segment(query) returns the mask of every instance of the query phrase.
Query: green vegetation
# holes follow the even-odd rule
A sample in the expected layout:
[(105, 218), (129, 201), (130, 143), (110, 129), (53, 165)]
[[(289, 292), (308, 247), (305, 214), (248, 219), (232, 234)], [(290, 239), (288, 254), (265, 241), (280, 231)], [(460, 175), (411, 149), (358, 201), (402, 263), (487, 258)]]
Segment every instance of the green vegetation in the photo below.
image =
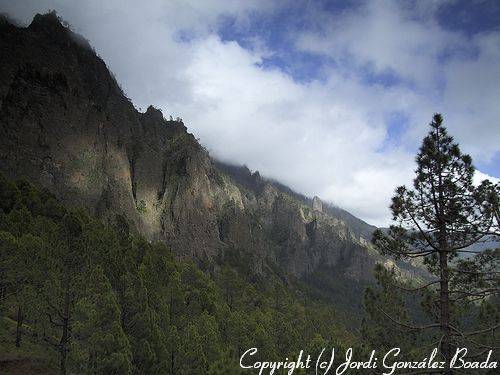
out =
[(147, 213), (147, 209), (146, 202), (144, 200), (140, 200), (136, 205), (136, 208), (139, 213), (143, 215)]
[(114, 226), (106, 226), (84, 211), (68, 209), (57, 201), (48, 191), (38, 189), (26, 181), (12, 181), (0, 176), (0, 363), (15, 366), (33, 366), (45, 373), (112, 374), (239, 374), (239, 356), (250, 347), (259, 347), (258, 359), (281, 360), (304, 349), (326, 346), (339, 348), (355, 341), (354, 335), (344, 330), (338, 316), (328, 304), (320, 303), (291, 291), (278, 277), (249, 277), (248, 261), (240, 255), (219, 263), (217, 272), (207, 273), (191, 262), (176, 260), (163, 244), (149, 242), (130, 230), (125, 219), (118, 215)]

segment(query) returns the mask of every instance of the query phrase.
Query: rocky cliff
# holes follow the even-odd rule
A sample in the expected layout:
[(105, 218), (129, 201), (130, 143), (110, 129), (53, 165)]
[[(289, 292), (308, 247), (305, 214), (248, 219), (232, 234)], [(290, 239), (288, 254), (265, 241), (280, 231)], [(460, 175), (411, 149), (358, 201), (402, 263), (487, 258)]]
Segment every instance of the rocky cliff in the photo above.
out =
[(277, 265), (285, 274), (301, 277), (313, 274), (320, 266), (349, 279), (370, 280), (374, 263), (382, 258), (365, 241), (373, 228), (337, 208), (321, 207), (321, 201), (304, 199), (280, 185), (246, 169), (214, 162), (206, 151), (187, 130), (182, 121), (166, 121), (159, 110), (150, 106), (145, 113), (138, 112), (124, 94), (104, 63), (85, 40), (62, 25), (55, 14), (36, 15), (28, 28), (17, 27), (3, 18), (0, 22), (0, 128), (0, 171), (11, 177), (25, 176), (50, 190), (66, 203), (86, 207), (107, 222), (121, 217), (151, 240), (161, 240), (168, 244), (179, 257), (192, 257), (209, 268), (225, 257), (244, 256), (256, 273), (271, 272)]

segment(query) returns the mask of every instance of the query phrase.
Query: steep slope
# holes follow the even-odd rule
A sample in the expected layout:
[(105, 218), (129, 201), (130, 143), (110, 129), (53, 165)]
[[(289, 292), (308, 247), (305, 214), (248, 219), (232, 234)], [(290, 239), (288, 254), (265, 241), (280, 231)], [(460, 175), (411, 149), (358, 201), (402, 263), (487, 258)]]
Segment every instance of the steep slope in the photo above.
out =
[(0, 23), (0, 126), (3, 135), (0, 139), (0, 171), (11, 177), (25, 176), (50, 190), (65, 203), (85, 207), (103, 220), (114, 221), (121, 217), (149, 239), (164, 241), (180, 257), (193, 257), (206, 268), (216, 268), (218, 260), (236, 256), (245, 257), (255, 273), (276, 272), (276, 266), (284, 275), (302, 278), (313, 274), (320, 268), (339, 276), (357, 280), (370, 280), (375, 262), (384, 260), (365, 241), (373, 228), (343, 210), (329, 206), (313, 210), (313, 202), (276, 183), (247, 172), (234, 173), (235, 169), (215, 163), (180, 121), (166, 121), (159, 110), (149, 107), (145, 113), (138, 112), (124, 94), (104, 63), (85, 40), (62, 25), (55, 14), (36, 15), (29, 27), (20, 28), (3, 19)]

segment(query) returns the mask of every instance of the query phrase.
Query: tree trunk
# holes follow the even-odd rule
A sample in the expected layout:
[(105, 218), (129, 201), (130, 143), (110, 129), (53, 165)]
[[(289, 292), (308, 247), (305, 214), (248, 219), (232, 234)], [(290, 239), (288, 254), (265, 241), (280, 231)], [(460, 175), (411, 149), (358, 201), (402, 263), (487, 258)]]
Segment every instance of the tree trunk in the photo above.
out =
[(66, 367), (67, 345), (68, 338), (67, 319), (63, 319), (63, 331), (62, 336), (60, 342), (60, 374), (62, 375), (66, 375), (67, 372)]
[(175, 356), (174, 349), (172, 346), (171, 353), (171, 371), (172, 375), (175, 375)]
[(64, 304), (64, 309), (62, 323), (62, 333), (60, 343), (60, 375), (66, 375), (67, 373), (66, 363), (68, 347), (69, 337), (69, 332), (70, 310), (70, 292), (69, 279), (66, 282), (66, 288)]
[[(442, 333), (441, 352), (445, 360), (446, 366), (445, 374), (451, 374), (450, 364), (452, 347), (451, 339), (450, 320), (449, 277), (448, 254), (448, 234), (447, 227), (443, 212), (446, 206), (442, 174), (443, 168), (442, 162), (440, 159), (437, 172), (438, 178), (438, 185), (437, 187), (438, 199), (435, 213), (437, 218), (439, 238), (439, 258), (440, 280), (440, 324)], [(441, 148), (439, 128), (436, 128), (436, 142), (440, 156), (444, 156)]]
[(23, 318), (22, 311), (20, 306), (18, 306), (17, 315), (16, 337), (15, 347), (19, 347), (21, 346), (22, 326), (23, 322)]
[(445, 251), (440, 251), (439, 255), (440, 259), (440, 323), (443, 336), (441, 343), (441, 352), (446, 362), (447, 374), (451, 373), (449, 366), (452, 348), (451, 341), (450, 318), (449, 284), (448, 253)]

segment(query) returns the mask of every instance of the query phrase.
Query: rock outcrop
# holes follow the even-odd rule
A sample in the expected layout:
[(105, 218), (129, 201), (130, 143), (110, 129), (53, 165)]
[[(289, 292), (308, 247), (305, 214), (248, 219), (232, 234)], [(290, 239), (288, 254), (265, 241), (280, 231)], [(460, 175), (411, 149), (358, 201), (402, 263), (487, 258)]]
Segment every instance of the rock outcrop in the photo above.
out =
[(315, 196), (314, 197), (312, 203), (312, 209), (315, 211), (322, 212), (323, 210), (322, 202), (321, 201), (319, 197)]

